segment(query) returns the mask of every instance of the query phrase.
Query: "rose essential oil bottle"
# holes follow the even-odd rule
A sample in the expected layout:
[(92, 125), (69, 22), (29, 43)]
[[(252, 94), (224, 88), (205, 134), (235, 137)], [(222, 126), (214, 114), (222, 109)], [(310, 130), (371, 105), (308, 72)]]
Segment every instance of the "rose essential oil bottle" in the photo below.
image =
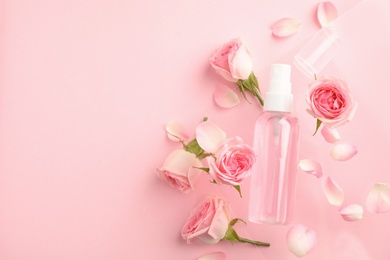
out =
[(291, 114), (293, 98), (291, 91), (290, 75), (291, 73), (291, 66), (286, 64), (273, 64), (271, 67), (270, 76), (269, 89), (265, 96), (263, 111), (257, 119), (255, 124), (254, 147), (257, 157), (250, 180), (251, 183), (249, 201), (249, 221), (256, 223), (285, 224), (290, 223), (292, 219), (295, 196), (296, 176), (298, 160), (299, 127), (297, 118)]

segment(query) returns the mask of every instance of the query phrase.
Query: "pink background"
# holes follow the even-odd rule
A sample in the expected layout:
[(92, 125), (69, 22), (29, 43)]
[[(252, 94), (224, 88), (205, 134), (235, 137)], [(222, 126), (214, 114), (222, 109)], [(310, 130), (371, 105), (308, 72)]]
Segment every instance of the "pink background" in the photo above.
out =
[[(271, 242), (271, 248), (257, 248), (250, 245), (222, 242), (217, 245), (188, 245), (180, 238), (180, 230), (191, 209), (208, 194), (220, 195), (231, 201), (234, 217), (247, 218), (248, 182), (243, 187), (243, 200), (231, 188), (209, 184), (207, 176), (201, 179), (195, 192), (185, 195), (171, 188), (157, 178), (155, 173), (169, 152), (179, 146), (165, 138), (164, 125), (169, 121), (179, 121), (192, 130), (204, 116), (221, 126), (229, 136), (241, 135), (248, 143), (252, 142), (254, 120), (261, 111), (254, 99), (251, 105), (244, 101), (234, 109), (221, 109), (214, 102), (212, 96), (215, 85), (223, 81), (207, 63), (214, 50), (232, 38), (242, 37), (250, 50), (263, 92), (267, 89), (268, 70), (271, 63), (292, 63), (292, 57), (307, 40), (320, 28), (315, 19), (315, 12), (318, 1), (304, 0), (240, 0), (176, 0), (166, 1), (134, 0), (67, 0), (1, 0), (0, 12), (0, 260), (68, 259), (195, 259), (204, 254), (217, 251), (225, 252), (228, 259), (260, 259), (279, 260), (298, 259), (287, 250), (285, 235), (290, 226), (273, 226), (250, 224), (236, 226), (241, 236)], [(358, 145), (359, 154), (348, 162), (334, 162), (329, 155), (330, 145), (318, 134), (312, 138), (315, 120), (305, 112), (305, 91), (310, 80), (293, 67), (292, 83), (295, 96), (294, 109), (302, 125), (300, 159), (309, 158), (320, 161), (326, 175), (332, 176), (343, 188), (346, 194), (345, 203), (364, 203), (368, 189), (376, 182), (390, 182), (389, 148), (390, 142), (388, 113), (390, 44), (390, 4), (385, 0), (333, 0), (341, 15), (334, 25), (343, 43), (343, 53), (331, 62), (322, 73), (347, 80), (360, 106), (354, 120), (339, 129), (344, 140)], [(319, 179), (299, 171), (295, 221), (316, 230), (318, 237), (318, 244), (304, 259), (320, 259), (389, 260), (390, 256), (388, 241), (390, 230), (389, 214), (376, 215), (366, 211), (363, 220), (351, 224), (342, 220), (335, 207), (328, 204), (321, 190)], [(294, 17), (302, 22), (301, 30), (291, 38), (277, 39), (271, 36), (270, 25), (282, 17)]]

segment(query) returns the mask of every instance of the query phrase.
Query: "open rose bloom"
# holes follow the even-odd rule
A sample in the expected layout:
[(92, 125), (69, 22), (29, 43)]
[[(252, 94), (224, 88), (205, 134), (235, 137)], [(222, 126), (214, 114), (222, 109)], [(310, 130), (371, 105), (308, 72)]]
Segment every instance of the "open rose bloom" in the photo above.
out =
[(239, 236), (233, 227), (236, 223), (243, 220), (236, 218), (232, 220), (230, 218), (230, 206), (224, 199), (213, 196), (209, 196), (195, 208), (191, 212), (182, 229), (181, 234), (184, 239), (190, 244), (196, 241), (199, 241), (210, 244), (215, 244), (222, 240), (233, 242), (247, 243), (258, 246), (270, 246), (269, 243), (244, 238)]
[(223, 45), (220, 49), (218, 49), (210, 59), (210, 63), (217, 73), (227, 80), (232, 82), (236, 82), (240, 79), (244, 80), (248, 78), (253, 69), (253, 65), (249, 54), (246, 47), (245, 47), (240, 39), (236, 38)]
[(309, 90), (307, 94), (307, 103), (310, 108), (308, 112), (319, 120), (328, 127), (335, 128), (344, 124), (352, 120), (356, 110), (357, 104), (351, 95), (348, 87), (344, 81), (326, 76), (323, 78), (315, 81), (309, 86)]
[(221, 183), (234, 186), (239, 185), (251, 174), (251, 170), (256, 158), (253, 149), (249, 145), (245, 144), (241, 138), (236, 136), (225, 140), (221, 143), (216, 153), (216, 160), (209, 157), (208, 160), (210, 168), (210, 174), (214, 179), (217, 183)]
[(227, 231), (229, 227), (230, 217), (230, 210), (229, 206), (226, 201), (220, 198), (210, 196), (204, 201), (195, 208), (192, 211), (189, 217), (182, 228), (181, 235), (188, 243), (192, 243), (196, 240), (201, 240), (201, 241), (209, 244), (213, 244), (217, 243), (224, 238)]
[(194, 186), (201, 174), (201, 170), (197, 168), (202, 167), (202, 163), (196, 157), (194, 154), (181, 149), (171, 152), (165, 160), (162, 167), (158, 169), (157, 173), (159, 177), (165, 181), (171, 186), (185, 193), (187, 193), (194, 189)]

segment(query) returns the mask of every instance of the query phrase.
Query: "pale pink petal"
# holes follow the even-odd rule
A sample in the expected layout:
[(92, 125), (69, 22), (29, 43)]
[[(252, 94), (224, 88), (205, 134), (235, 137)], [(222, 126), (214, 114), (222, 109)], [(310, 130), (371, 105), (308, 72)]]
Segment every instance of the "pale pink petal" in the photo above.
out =
[(345, 161), (350, 159), (356, 155), (357, 153), (357, 148), (355, 145), (346, 143), (336, 143), (332, 148), (330, 152), (331, 157), (335, 160), (340, 161)]
[[(194, 167), (202, 167), (202, 165), (200, 161), (196, 158), (195, 154), (186, 151), (182, 149), (177, 149), (179, 150), (172, 151), (165, 160), (161, 169), (163, 169), (167, 171), (175, 173), (178, 176), (182, 176), (187, 177), (189, 169), (191, 169)], [(197, 173), (193, 173), (196, 174), (197, 176)]]
[(278, 37), (287, 37), (292, 35), (296, 33), (300, 27), (302, 23), (297, 20), (292, 18), (282, 18), (274, 23), (272, 26), (272, 34)]
[(366, 201), (366, 206), (369, 211), (375, 213), (383, 213), (390, 212), (390, 184), (386, 183), (376, 183), (370, 190), (367, 196)]
[(298, 257), (302, 257), (304, 256), (312, 250), (316, 243), (317, 238), (316, 233), (312, 230), (301, 224), (296, 224), (292, 226), (288, 232), (286, 237), (289, 251), (293, 253), (294, 255)]
[(321, 2), (318, 6), (317, 10), (317, 14), (318, 22), (320, 23), (321, 27), (324, 27), (328, 25), (334, 20), (338, 17), (338, 12), (336, 8), (332, 2), (328, 1), (324, 2)]
[(169, 139), (174, 141), (178, 141), (182, 140), (185, 141), (189, 139), (189, 136), (187, 131), (180, 123), (176, 122), (170, 122), (166, 124), (165, 129), (167, 133), (167, 135)]
[(359, 220), (363, 218), (363, 208), (361, 205), (357, 204), (349, 204), (344, 206), (339, 209), (339, 213), (343, 219), (350, 222)]
[(326, 142), (331, 143), (335, 143), (335, 142), (340, 140), (341, 138), (339, 133), (336, 128), (330, 128), (326, 126), (323, 126), (321, 130), (321, 133), (324, 138)]
[(300, 160), (299, 165), (298, 165), (301, 169), (307, 173), (314, 175), (318, 178), (320, 178), (323, 174), (321, 166), (317, 161), (309, 159), (302, 159), (304, 160)]
[(217, 206), (214, 217), (210, 225), (208, 233), (213, 239), (219, 240), (223, 239), (228, 229), (230, 220), (228, 215), (225, 210), (225, 202), (219, 202)]
[(208, 121), (199, 124), (196, 129), (196, 139), (200, 147), (206, 151), (207, 152), (214, 153), (217, 149), (219, 145), (222, 141), (226, 139), (226, 133), (220, 128), (216, 125)]
[(230, 88), (225, 85), (221, 84), (218, 84), (215, 89), (214, 94), (214, 99), (216, 103), (220, 106), (224, 108), (230, 108), (236, 106), (240, 103), (240, 101), (237, 94)]
[(328, 201), (331, 205), (338, 206), (342, 205), (342, 204), (344, 200), (344, 193), (340, 186), (330, 177), (328, 176), (323, 179), (322, 184), (323, 191)]
[(246, 80), (249, 76), (253, 69), (253, 66), (251, 58), (245, 46), (241, 45), (234, 55), (229, 56), (229, 67), (233, 78)]
[(203, 256), (197, 259), (200, 260), (225, 260), (226, 258), (226, 257), (225, 253), (221, 252), (217, 252), (209, 254)]

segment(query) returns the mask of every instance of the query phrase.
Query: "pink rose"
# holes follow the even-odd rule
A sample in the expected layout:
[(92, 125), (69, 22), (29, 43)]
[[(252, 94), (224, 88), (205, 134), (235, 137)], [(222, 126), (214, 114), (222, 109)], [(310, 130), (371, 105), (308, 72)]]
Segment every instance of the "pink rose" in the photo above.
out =
[(224, 238), (227, 231), (229, 227), (230, 217), (230, 209), (227, 202), (221, 198), (213, 197), (207, 197), (206, 200), (199, 204), (196, 208), (192, 210), (189, 217), (186, 221), (182, 229), (181, 234), (183, 239), (187, 240), (188, 245), (192, 242), (197, 239), (209, 244), (213, 244), (217, 243)]
[(253, 67), (251, 59), (246, 47), (242, 44), (241, 40), (237, 38), (232, 40), (224, 45), (214, 53), (210, 60), (210, 63), (215, 70), (224, 78), (229, 81), (236, 82), (240, 79), (244, 80), (248, 78), (252, 71)]
[(307, 102), (310, 108), (308, 112), (330, 128), (334, 128), (342, 125), (349, 121), (351, 121), (357, 108), (357, 104), (352, 97), (346, 83), (340, 80), (329, 77), (324, 77), (323, 79), (314, 81), (309, 87), (309, 90), (307, 94)]
[(180, 150), (176, 150), (169, 154), (164, 162), (162, 167), (158, 171), (158, 176), (169, 184), (173, 187), (176, 188), (185, 193), (187, 193), (192, 190), (194, 190), (194, 186), (198, 179), (201, 174), (201, 170), (193, 167), (202, 167), (201, 162), (197, 159), (195, 155), (191, 153), (181, 149)]
[(255, 154), (252, 148), (248, 145), (243, 143), (243, 140), (237, 136), (226, 140), (222, 142), (216, 154), (216, 160), (209, 158), (208, 160), (210, 168), (210, 175), (218, 182), (234, 186), (239, 185), (243, 182), (243, 180), (249, 176), (251, 172), (251, 169), (255, 161)]

